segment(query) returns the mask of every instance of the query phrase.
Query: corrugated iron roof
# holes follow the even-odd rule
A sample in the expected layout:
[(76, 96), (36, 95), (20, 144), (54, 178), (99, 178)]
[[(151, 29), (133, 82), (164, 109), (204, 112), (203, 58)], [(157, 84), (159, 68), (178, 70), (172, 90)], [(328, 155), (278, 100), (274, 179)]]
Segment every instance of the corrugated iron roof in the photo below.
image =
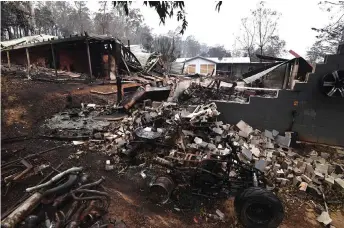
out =
[(18, 44), (23, 45), (27, 44), (31, 42), (41, 42), (45, 40), (51, 39), (55, 39), (59, 38), (56, 36), (46, 35), (42, 34), (40, 35), (28, 36), (19, 38), (6, 41), (1, 41), (0, 43), (1, 47), (7, 48), (5, 47), (20, 45)]
[(275, 69), (285, 64), (290, 61), (286, 61), (281, 63), (264, 70), (247, 78), (246, 78), (242, 80), (246, 83), (251, 83), (260, 78), (269, 73)]

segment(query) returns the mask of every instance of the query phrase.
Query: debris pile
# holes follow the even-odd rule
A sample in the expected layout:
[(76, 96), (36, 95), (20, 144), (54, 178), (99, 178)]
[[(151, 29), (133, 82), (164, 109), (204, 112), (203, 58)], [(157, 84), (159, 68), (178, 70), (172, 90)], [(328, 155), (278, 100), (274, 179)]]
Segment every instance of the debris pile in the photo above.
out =
[[(169, 202), (179, 202), (178, 209), (182, 208), (181, 204), (190, 201), (181, 199), (187, 195), (195, 195), (212, 199), (234, 195), (252, 187), (261, 187), (270, 190), (282, 188), (297, 187), (301, 193), (306, 192), (308, 196), (315, 196), (319, 199), (326, 198), (326, 202), (344, 202), (344, 187), (343, 182), (344, 172), (343, 157), (336, 157), (332, 154), (314, 151), (309, 154), (301, 153), (296, 149), (290, 148), (296, 144), (295, 134), (291, 132), (281, 133), (275, 130), (269, 130), (261, 131), (253, 128), (243, 121), (233, 125), (226, 124), (218, 120), (219, 113), (215, 103), (210, 103), (203, 105), (183, 105), (176, 103), (144, 100), (140, 108), (136, 109), (132, 106), (127, 109), (128, 117), (122, 116), (120, 121), (111, 122), (105, 127), (99, 128), (91, 127), (89, 142), (82, 145), (93, 151), (100, 151), (110, 157), (105, 164), (105, 170), (112, 172), (124, 173), (132, 167), (137, 167), (139, 175), (149, 184), (149, 198), (154, 202), (162, 204)], [(103, 113), (114, 111), (109, 107), (88, 106), (84, 106), (84, 110), (101, 109)], [(77, 152), (77, 156), (82, 156), (82, 152)], [(270, 197), (276, 197), (271, 193)], [(330, 220), (326, 217), (326, 223)]]
[[(129, 117), (122, 117), (122, 122), (104, 122), (104, 127), (90, 124), (89, 134), (91, 138), (88, 143), (89, 149), (100, 151), (113, 157), (112, 168), (124, 169), (128, 160), (133, 159), (140, 164), (150, 165), (158, 163), (170, 167), (185, 165), (194, 167), (206, 160), (229, 155), (235, 152), (239, 161), (264, 173), (267, 187), (271, 189), (278, 187), (297, 186), (300, 190), (321, 197), (324, 191), (328, 199), (337, 199), (344, 196), (342, 193), (344, 189), (343, 181), (344, 173), (344, 165), (329, 159), (331, 154), (312, 151), (309, 155), (302, 156), (290, 146), (295, 140), (292, 132), (285, 132), (284, 136), (275, 130), (262, 132), (253, 128), (243, 121), (235, 125), (230, 125), (216, 120), (219, 114), (215, 102), (205, 105), (183, 106), (176, 103), (164, 102), (156, 102), (149, 100), (144, 100), (142, 108), (133, 111)], [(83, 122), (80, 128), (87, 129), (88, 123)], [(102, 113), (111, 110), (102, 107)], [(343, 195), (335, 194), (338, 190)], [(234, 172), (229, 175), (236, 176)]]
[[(33, 65), (31, 65), (30, 68), (30, 76), (29, 74), (30, 79), (40, 81), (62, 82), (67, 81), (81, 81), (79, 82), (85, 81), (88, 77), (86, 74), (80, 73), (71, 72), (59, 70), (58, 69), (55, 73), (55, 70), (50, 68)], [(1, 72), (4, 74), (22, 77), (27, 79), (28, 75), (28, 69), (26, 66), (22, 65), (11, 64), (11, 67), (9, 67), (5, 64), (1, 64)], [(56, 78), (56, 73), (57, 73), (58, 78)]]
[(73, 167), (53, 176), (54, 171), (49, 174), (36, 185), (26, 189), (26, 192), (19, 202), (2, 214), (1, 227), (32, 227), (89, 227), (126, 227), (124, 223), (120, 221), (111, 222), (106, 217), (110, 202), (110, 196), (105, 192), (96, 190), (104, 180), (103, 177), (97, 181), (93, 182), (90, 181), (89, 175), (85, 174), (82, 167)]
[(261, 90), (245, 88), (246, 89), (237, 89), (233, 87), (226, 87), (222, 86), (218, 88), (208, 87), (210, 86), (204, 86), (198, 83), (192, 83), (180, 96), (178, 99), (179, 102), (183, 104), (199, 104), (207, 100), (215, 100), (234, 101), (240, 103), (245, 103), (249, 101), (249, 96), (272, 97), (277, 97), (277, 90)]

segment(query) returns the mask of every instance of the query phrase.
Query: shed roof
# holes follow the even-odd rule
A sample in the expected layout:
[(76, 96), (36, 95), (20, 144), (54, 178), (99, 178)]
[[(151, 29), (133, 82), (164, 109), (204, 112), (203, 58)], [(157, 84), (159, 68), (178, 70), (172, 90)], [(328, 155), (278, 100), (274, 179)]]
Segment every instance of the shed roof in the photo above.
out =
[[(14, 43), (14, 45), (4, 46), (1, 43), (2, 50), (7, 49), (11, 50), (38, 46), (50, 44), (55, 44), (59, 43), (72, 42), (78, 41), (89, 40), (90, 42), (105, 41), (114, 41), (118, 43), (121, 43), (121, 41), (111, 36), (103, 35), (91, 35), (85, 34), (87, 35), (83, 35), (77, 36), (79, 35), (62, 38), (60, 37), (52, 37), (45, 39), (47, 37), (42, 37), (42, 38), (38, 40), (34, 40), (36, 39), (25, 41), (27, 42)], [(24, 37), (22, 38), (26, 38), (28, 37)], [(8, 42), (10, 41), (5, 41)]]

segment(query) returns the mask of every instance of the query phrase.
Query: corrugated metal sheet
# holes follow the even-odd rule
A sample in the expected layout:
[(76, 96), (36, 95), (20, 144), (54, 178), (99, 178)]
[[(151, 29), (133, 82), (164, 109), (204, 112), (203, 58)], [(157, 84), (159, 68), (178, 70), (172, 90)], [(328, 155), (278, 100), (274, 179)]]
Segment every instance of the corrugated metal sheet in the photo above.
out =
[(41, 42), (44, 40), (52, 39), (56, 39), (59, 37), (55, 36), (47, 35), (42, 34), (40, 35), (28, 36), (16, 39), (5, 41), (0, 42), (2, 48), (3, 47), (15, 46), (19, 44), (23, 45), (26, 44), (27, 44), (30, 42)]
[(146, 65), (147, 61), (151, 55), (152, 53), (147, 52), (141, 45), (130, 45), (130, 50), (136, 57), (140, 63), (143, 68)]
[(226, 57), (219, 59), (221, 58), (215, 58), (211, 57), (206, 59), (213, 61), (217, 63), (250, 63), (250, 58), (248, 57)]
[(275, 69), (285, 64), (290, 61), (286, 61), (284, 62), (267, 69), (260, 72), (254, 75), (253, 75), (250, 77), (244, 79), (242, 80), (246, 83), (251, 83), (260, 78), (269, 73)]
[(212, 57), (207, 57), (195, 56), (197, 57), (189, 58), (177, 58), (175, 62), (185, 62), (190, 60), (193, 59), (201, 58), (204, 59), (218, 63), (250, 63), (250, 58), (248, 57), (226, 57), (222, 58)]
[(175, 74), (182, 74), (183, 72), (184, 67), (184, 63), (182, 62), (183, 63), (176, 62), (172, 62), (171, 65), (170, 73)]

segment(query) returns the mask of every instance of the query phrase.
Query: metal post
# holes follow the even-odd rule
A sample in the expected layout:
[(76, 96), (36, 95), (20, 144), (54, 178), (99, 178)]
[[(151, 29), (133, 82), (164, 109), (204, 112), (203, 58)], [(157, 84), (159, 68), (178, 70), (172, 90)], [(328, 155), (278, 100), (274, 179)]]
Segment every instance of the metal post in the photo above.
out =
[(51, 48), (53, 60), (55, 72), (55, 76), (57, 77), (57, 66), (55, 56), (54, 48), (52, 42), (51, 44)]
[(90, 54), (89, 43), (87, 39), (86, 40), (87, 54), (88, 58), (89, 72), (89, 78), (91, 81), (92, 77), (92, 68)]
[(108, 76), (110, 79), (111, 81), (111, 74), (110, 76), (111, 72), (111, 60), (110, 55), (111, 57), (110, 53), (111, 54), (110, 46), (110, 42), (108, 42)]
[(122, 100), (122, 79), (120, 75), (117, 67), (122, 59), (120, 57), (121, 53), (121, 49), (122, 47), (115, 42), (114, 41), (114, 46), (113, 44), (114, 49), (116, 65), (116, 77), (117, 95), (117, 104), (119, 104)]
[(122, 79), (120, 75), (117, 75), (116, 78), (117, 94), (117, 104), (119, 104), (121, 102), (122, 98)]
[(10, 55), (8, 50), (7, 52), (7, 61), (9, 69), (11, 66), (10, 59)]
[(30, 79), (30, 60), (29, 51), (27, 47), (26, 49), (27, 63), (27, 67), (28, 79)]
[(130, 40), (128, 40), (128, 49), (130, 52)]
[(282, 89), (286, 89), (288, 81), (289, 76), (288, 78), (289, 68), (289, 63), (286, 63), (286, 67), (283, 81), (282, 85)]
[(298, 59), (295, 59), (293, 66), (293, 68), (289, 82), (289, 89), (293, 89), (294, 85), (294, 81), (296, 76), (297, 76), (298, 72), (299, 63)]

